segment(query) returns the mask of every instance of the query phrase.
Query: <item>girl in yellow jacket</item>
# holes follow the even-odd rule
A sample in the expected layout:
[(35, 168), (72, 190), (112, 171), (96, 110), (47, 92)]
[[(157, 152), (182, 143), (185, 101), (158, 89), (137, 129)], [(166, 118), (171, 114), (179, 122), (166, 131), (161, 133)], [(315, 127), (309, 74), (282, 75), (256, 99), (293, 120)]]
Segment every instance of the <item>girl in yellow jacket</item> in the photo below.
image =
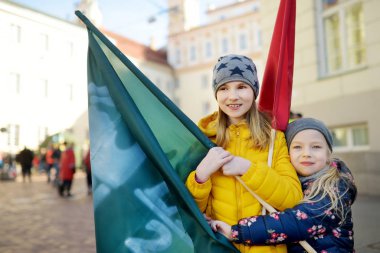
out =
[[(258, 95), (259, 87), (256, 67), (250, 58), (239, 55), (228, 55), (220, 58), (214, 68), (213, 75), (213, 88), (220, 110), (202, 119), (199, 123), (200, 129), (218, 146), (211, 149), (195, 170), (187, 178), (186, 185), (193, 196), (200, 210), (212, 219), (221, 220), (231, 225), (236, 224), (240, 218), (261, 214), (262, 205), (235, 179), (236, 175), (241, 177), (245, 184), (264, 200), (276, 209), (281, 210), (292, 207), (302, 199), (301, 186), (294, 168), (290, 163), (286, 141), (282, 132), (277, 131), (274, 146), (272, 168), (267, 166), (271, 127), (269, 118), (257, 110), (255, 99)], [(235, 244), (237, 248), (244, 253), (286, 252), (286, 245), (270, 246), (247, 246)]]

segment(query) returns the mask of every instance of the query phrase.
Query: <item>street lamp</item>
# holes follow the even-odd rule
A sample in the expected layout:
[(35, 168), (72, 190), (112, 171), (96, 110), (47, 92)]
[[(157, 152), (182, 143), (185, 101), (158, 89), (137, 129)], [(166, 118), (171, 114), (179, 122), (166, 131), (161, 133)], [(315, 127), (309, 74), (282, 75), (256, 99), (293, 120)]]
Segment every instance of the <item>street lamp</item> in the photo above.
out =
[(153, 15), (148, 18), (148, 23), (154, 23), (157, 19), (156, 17), (165, 13), (173, 12), (177, 12), (179, 10), (178, 5), (175, 5), (175, 6), (165, 9), (162, 10)]

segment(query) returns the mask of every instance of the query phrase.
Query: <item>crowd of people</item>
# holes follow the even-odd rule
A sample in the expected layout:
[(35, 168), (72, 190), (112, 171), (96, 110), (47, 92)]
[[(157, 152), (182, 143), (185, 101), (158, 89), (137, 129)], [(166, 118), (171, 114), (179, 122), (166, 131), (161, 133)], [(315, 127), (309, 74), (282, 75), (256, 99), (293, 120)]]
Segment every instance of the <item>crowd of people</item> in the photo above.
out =
[[(59, 196), (66, 197), (72, 196), (71, 189), (77, 167), (76, 159), (72, 143), (65, 142), (63, 143), (49, 143), (47, 147), (42, 147), (36, 151), (31, 150), (25, 146), (21, 151), (14, 156), (9, 154), (0, 156), (0, 173), (7, 173), (7, 177), (4, 176), (4, 179), (15, 179), (17, 175), (16, 164), (20, 164), (21, 170), (22, 182), (32, 182), (32, 174), (33, 168), (37, 174), (46, 174), (46, 182), (53, 185), (57, 189)], [(88, 190), (88, 194), (92, 194), (91, 166), (90, 165), (89, 151), (85, 153), (80, 165), (85, 171), (87, 176), (86, 179)], [(13, 175), (9, 175), (12, 171)]]

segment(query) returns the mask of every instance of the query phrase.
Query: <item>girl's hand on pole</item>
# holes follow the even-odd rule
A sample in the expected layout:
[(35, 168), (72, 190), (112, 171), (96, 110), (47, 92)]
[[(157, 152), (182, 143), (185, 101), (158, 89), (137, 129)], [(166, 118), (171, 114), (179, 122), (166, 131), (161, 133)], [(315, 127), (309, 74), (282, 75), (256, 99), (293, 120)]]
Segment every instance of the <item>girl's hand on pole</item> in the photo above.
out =
[(196, 178), (198, 182), (203, 183), (201, 182), (206, 182), (210, 177), (210, 176), (218, 170), (225, 164), (229, 162), (233, 159), (233, 156), (227, 151), (220, 147), (213, 147), (215, 148), (211, 148), (207, 154), (203, 159), (196, 169)]
[(232, 160), (230, 162), (226, 163), (222, 166), (222, 170), (224, 175), (233, 176), (240, 176), (245, 174), (251, 165), (251, 161), (248, 160), (238, 156), (234, 156)]

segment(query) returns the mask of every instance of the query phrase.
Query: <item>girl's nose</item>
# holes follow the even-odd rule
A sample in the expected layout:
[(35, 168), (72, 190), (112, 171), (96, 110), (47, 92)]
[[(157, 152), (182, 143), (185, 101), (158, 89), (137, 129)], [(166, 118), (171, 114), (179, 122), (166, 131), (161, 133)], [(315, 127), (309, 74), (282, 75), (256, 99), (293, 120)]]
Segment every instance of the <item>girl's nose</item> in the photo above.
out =
[(303, 149), (303, 151), (302, 155), (305, 156), (310, 156), (310, 149), (306, 147)]
[(231, 89), (229, 93), (229, 98), (232, 99), (237, 99), (239, 97), (238, 90), (234, 89)]

